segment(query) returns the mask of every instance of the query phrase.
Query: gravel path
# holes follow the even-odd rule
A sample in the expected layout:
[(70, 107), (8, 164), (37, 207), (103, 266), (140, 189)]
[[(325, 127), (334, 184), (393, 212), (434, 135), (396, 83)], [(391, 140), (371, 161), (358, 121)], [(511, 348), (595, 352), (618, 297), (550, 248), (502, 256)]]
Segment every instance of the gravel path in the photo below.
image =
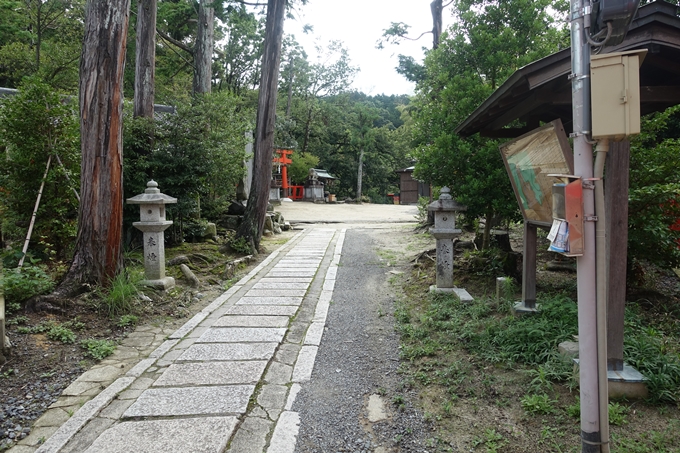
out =
[[(382, 241), (389, 237), (389, 229), (353, 229), (347, 231), (332, 301), (322, 342), (319, 349), (311, 381), (303, 386), (292, 409), (300, 413), (301, 422), (296, 449), (298, 453), (363, 452), (381, 453), (396, 452), (426, 452), (428, 439), (433, 437), (421, 414), (408, 403), (414, 396), (401, 386), (402, 380), (398, 373), (399, 339), (394, 329), (393, 304), (395, 296), (394, 289), (389, 283), (390, 269), (377, 253)], [(399, 410), (393, 401), (401, 403), (403, 397), (403, 408)]]

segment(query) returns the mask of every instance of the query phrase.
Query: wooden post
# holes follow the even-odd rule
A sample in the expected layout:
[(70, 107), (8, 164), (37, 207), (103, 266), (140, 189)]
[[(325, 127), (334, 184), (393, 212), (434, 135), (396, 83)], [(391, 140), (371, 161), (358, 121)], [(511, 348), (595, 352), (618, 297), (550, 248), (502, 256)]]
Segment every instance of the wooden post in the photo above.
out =
[[(4, 363), (5, 347), (5, 302), (4, 293), (1, 287), (0, 290), (0, 364)], [(2, 262), (0, 262), (0, 279), (2, 276)]]
[(524, 221), (524, 246), (523, 267), (522, 290), (522, 302), (524, 307), (534, 309), (536, 306), (536, 277), (537, 255), (537, 225)]
[(606, 164), (605, 193), (606, 226), (607, 280), (607, 361), (609, 370), (623, 370), (623, 351), (624, 317), (626, 290), (627, 253), (628, 233), (628, 201), (630, 142), (626, 140), (619, 142), (611, 142)]

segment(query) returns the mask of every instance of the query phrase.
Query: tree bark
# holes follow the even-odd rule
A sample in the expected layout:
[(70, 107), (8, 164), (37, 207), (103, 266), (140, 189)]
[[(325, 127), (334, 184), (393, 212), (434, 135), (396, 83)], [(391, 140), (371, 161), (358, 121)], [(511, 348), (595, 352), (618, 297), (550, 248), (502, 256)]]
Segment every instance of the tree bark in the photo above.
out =
[(136, 56), (134, 100), (134, 116), (152, 118), (154, 110), (155, 82), (156, 21), (157, 7), (157, 0), (138, 0), (138, 7), (136, 33)]
[(212, 56), (214, 44), (214, 9), (211, 5), (213, 0), (200, 0), (198, 18), (198, 25), (196, 43), (194, 50), (194, 71), (193, 88), (194, 94), (207, 93), (211, 93), (212, 67)]
[(285, 12), (286, 0), (268, 0), (264, 48), (256, 124), (256, 131), (253, 164), (253, 178), (249, 197), (243, 220), (236, 234), (236, 239), (244, 238), (256, 252), (259, 247), (264, 225), (269, 197), (273, 151), (278, 81)]
[(433, 49), (437, 49), (439, 45), (440, 41), (440, 36), (442, 32), (443, 24), (443, 20), (442, 16), (443, 10), (443, 0), (433, 0), (431, 4), (430, 4), (433, 21), (433, 27), (432, 31), (433, 35)]
[(107, 284), (122, 268), (122, 210), (123, 206), (122, 153), (122, 133), (123, 81), (130, 0), (88, 0), (86, 9), (85, 32), (81, 57), (79, 94), (80, 98), (81, 162), (81, 202), (79, 206), (78, 232), (73, 260), (64, 280), (56, 291), (56, 295), (65, 296), (75, 293), (85, 284)]

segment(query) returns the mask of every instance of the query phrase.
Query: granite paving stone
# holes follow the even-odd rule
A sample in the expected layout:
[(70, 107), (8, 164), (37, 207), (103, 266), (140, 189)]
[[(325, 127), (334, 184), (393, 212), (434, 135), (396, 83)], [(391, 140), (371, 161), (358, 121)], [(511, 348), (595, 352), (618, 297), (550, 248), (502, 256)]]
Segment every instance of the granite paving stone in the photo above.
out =
[(245, 294), (246, 297), (303, 297), (306, 293), (306, 289), (252, 289)]
[(266, 276), (259, 280), (259, 282), (266, 283), (272, 282), (275, 283), (309, 283), (313, 280), (313, 276), (301, 277), (274, 277)]
[(280, 343), (286, 332), (286, 328), (263, 328), (241, 327), (233, 327), (223, 328), (210, 328), (199, 338), (198, 343), (229, 343), (252, 342), (273, 342)]
[(235, 305), (248, 305), (246, 304), (255, 305), (301, 305), (303, 297), (241, 297)]
[(192, 418), (165, 420), (131, 421), (118, 424), (105, 431), (85, 453), (161, 453), (219, 453), (224, 449), (237, 424), (237, 417), (210, 417), (208, 418)]
[(275, 422), (263, 418), (251, 416), (247, 416), (234, 436), (228, 451), (230, 453), (262, 453), (266, 445), (267, 438)]
[(231, 307), (227, 312), (227, 314), (239, 315), (272, 315), (293, 316), (297, 311), (299, 307), (292, 305), (288, 306), (266, 305), (236, 305)]
[(289, 320), (289, 316), (254, 316), (232, 315), (226, 315), (217, 320), (214, 325), (216, 327), (287, 327)]
[(305, 290), (309, 287), (309, 283), (285, 282), (275, 282), (261, 281), (253, 285), (253, 289), (301, 289)]
[(292, 377), (292, 381), (298, 383), (309, 381), (311, 377), (318, 348), (317, 346), (303, 346), (300, 352), (293, 371)]
[(188, 349), (179, 357), (178, 361), (205, 361), (209, 360), (220, 361), (261, 360), (269, 360), (276, 350), (277, 343), (269, 342), (271, 343), (230, 343), (208, 344), (195, 344)]
[(180, 386), (246, 384), (257, 383), (261, 377), (267, 364), (267, 361), (238, 361), (234, 362), (218, 362), (184, 363), (170, 365), (160, 378), (154, 383), (154, 387), (171, 386)]
[(193, 387), (189, 388), (153, 388), (146, 390), (124, 414), (124, 418), (141, 417), (159, 417), (220, 414), (241, 414), (245, 412), (250, 397), (254, 391), (255, 385), (235, 385), (230, 386)]

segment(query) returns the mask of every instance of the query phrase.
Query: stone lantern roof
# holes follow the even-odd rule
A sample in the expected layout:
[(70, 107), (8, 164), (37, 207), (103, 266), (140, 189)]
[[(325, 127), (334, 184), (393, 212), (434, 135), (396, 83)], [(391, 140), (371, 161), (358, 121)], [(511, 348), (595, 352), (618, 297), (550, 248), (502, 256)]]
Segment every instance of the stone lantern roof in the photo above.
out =
[(127, 203), (145, 205), (173, 204), (177, 203), (177, 198), (162, 194), (158, 188), (158, 183), (152, 180), (147, 183), (147, 188), (144, 193), (135, 196), (131, 198), (127, 199)]

